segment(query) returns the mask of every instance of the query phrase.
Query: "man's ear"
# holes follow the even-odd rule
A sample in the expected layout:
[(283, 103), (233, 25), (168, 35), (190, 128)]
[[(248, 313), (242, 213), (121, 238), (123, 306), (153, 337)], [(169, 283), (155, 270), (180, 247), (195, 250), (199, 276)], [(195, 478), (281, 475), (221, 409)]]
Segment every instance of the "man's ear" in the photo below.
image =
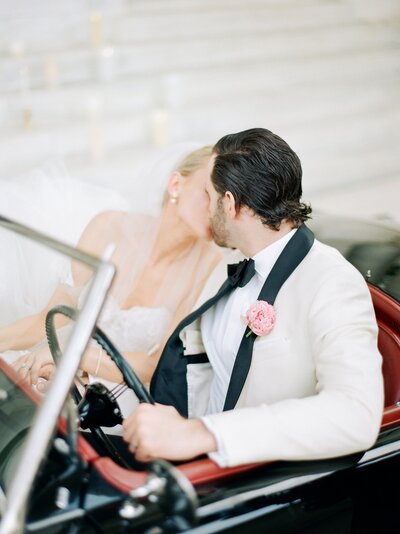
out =
[(230, 191), (226, 191), (225, 193), (224, 200), (226, 212), (228, 217), (232, 219), (236, 218), (238, 214), (238, 209), (237, 211), (235, 199), (233, 195)]
[(173, 198), (177, 198), (181, 192), (182, 182), (183, 177), (182, 176), (178, 171), (174, 171), (171, 175), (168, 182), (167, 188), (167, 192), (169, 196)]

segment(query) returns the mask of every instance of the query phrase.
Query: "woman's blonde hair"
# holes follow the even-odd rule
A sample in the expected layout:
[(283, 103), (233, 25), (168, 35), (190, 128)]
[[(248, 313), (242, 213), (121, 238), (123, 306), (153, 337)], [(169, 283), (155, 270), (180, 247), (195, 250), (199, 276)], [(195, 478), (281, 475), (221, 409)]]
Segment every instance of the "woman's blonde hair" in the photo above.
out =
[(198, 168), (202, 166), (205, 160), (211, 157), (213, 146), (209, 145), (210, 146), (205, 146), (194, 151), (187, 155), (181, 162), (175, 170), (179, 172), (183, 176), (187, 176), (195, 172)]
[[(205, 160), (211, 157), (213, 149), (213, 145), (207, 145), (196, 150), (188, 154), (178, 165), (178, 166), (173, 170), (179, 172), (182, 176), (186, 177), (190, 175), (198, 169), (204, 164)], [(163, 200), (163, 205), (167, 202), (169, 198), (168, 192), (166, 190)]]

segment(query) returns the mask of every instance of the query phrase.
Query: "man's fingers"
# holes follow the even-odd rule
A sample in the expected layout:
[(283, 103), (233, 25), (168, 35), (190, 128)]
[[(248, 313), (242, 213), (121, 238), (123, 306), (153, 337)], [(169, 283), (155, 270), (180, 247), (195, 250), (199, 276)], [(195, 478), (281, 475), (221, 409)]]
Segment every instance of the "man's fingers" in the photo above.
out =
[(132, 428), (128, 435), (124, 438), (127, 443), (129, 444), (129, 448), (133, 451), (135, 450), (138, 444), (138, 440), (139, 438), (136, 430), (136, 426), (135, 428)]
[(136, 429), (136, 425), (135, 421), (134, 414), (131, 414), (128, 418), (124, 420), (123, 425), (124, 430), (123, 437), (124, 441), (130, 444), (133, 443), (134, 436)]
[(156, 459), (157, 458), (153, 457), (140, 447), (137, 447), (135, 451), (133, 451), (135, 455), (136, 460), (140, 461), (141, 462), (148, 462), (152, 461)]

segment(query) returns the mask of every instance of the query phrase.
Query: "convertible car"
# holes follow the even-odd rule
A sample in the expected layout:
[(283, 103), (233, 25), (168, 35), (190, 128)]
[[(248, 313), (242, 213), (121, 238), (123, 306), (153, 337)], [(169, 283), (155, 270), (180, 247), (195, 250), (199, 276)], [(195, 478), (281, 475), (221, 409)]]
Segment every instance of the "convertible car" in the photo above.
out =
[[(117, 348), (95, 325), (114, 274), (114, 267), (106, 258), (98, 259), (0, 216), (0, 231), (15, 233), (82, 263), (93, 272), (92, 282), (79, 312), (61, 303), (52, 309), (46, 319), (46, 330), (50, 348), (57, 363), (57, 371), (45, 396), (22, 381), (9, 365), (6, 357), (0, 359), (0, 534), (14, 534), (26, 532), (51, 533), (97, 533), (134, 532), (151, 534), (177, 532), (207, 533), (247, 531), (265, 533), (382, 533), (398, 531), (398, 504), (400, 500), (400, 487), (397, 481), (400, 465), (400, 235), (397, 229), (354, 221), (334, 219), (317, 215), (312, 226), (318, 238), (337, 247), (364, 275), (368, 282), (379, 326), (379, 346), (382, 354), (385, 383), (385, 408), (379, 437), (374, 447), (360, 454), (314, 462), (272, 462), (221, 469), (206, 457), (172, 465), (162, 460), (142, 465), (125, 450), (121, 442), (105, 434), (101, 428), (114, 425), (121, 420), (116, 393), (95, 384), (87, 388), (83, 399), (75, 383), (81, 357), (92, 336), (107, 351), (121, 370), (127, 384), (143, 402), (153, 401), (130, 367), (126, 365)], [(74, 321), (61, 350), (55, 325), (60, 315)]]

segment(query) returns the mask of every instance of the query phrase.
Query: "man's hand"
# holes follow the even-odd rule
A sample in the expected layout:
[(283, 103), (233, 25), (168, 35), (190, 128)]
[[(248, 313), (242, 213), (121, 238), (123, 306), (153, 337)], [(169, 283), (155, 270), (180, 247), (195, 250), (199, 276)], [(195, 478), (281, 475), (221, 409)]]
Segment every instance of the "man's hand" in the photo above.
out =
[(218, 450), (214, 436), (207, 429), (199, 419), (186, 419), (179, 415), (175, 408), (158, 404), (154, 405), (148, 404), (140, 404), (128, 418), (123, 422), (124, 432), (124, 440), (129, 444), (129, 448), (139, 461), (150, 461), (161, 458), (171, 460), (187, 460), (199, 455)]

